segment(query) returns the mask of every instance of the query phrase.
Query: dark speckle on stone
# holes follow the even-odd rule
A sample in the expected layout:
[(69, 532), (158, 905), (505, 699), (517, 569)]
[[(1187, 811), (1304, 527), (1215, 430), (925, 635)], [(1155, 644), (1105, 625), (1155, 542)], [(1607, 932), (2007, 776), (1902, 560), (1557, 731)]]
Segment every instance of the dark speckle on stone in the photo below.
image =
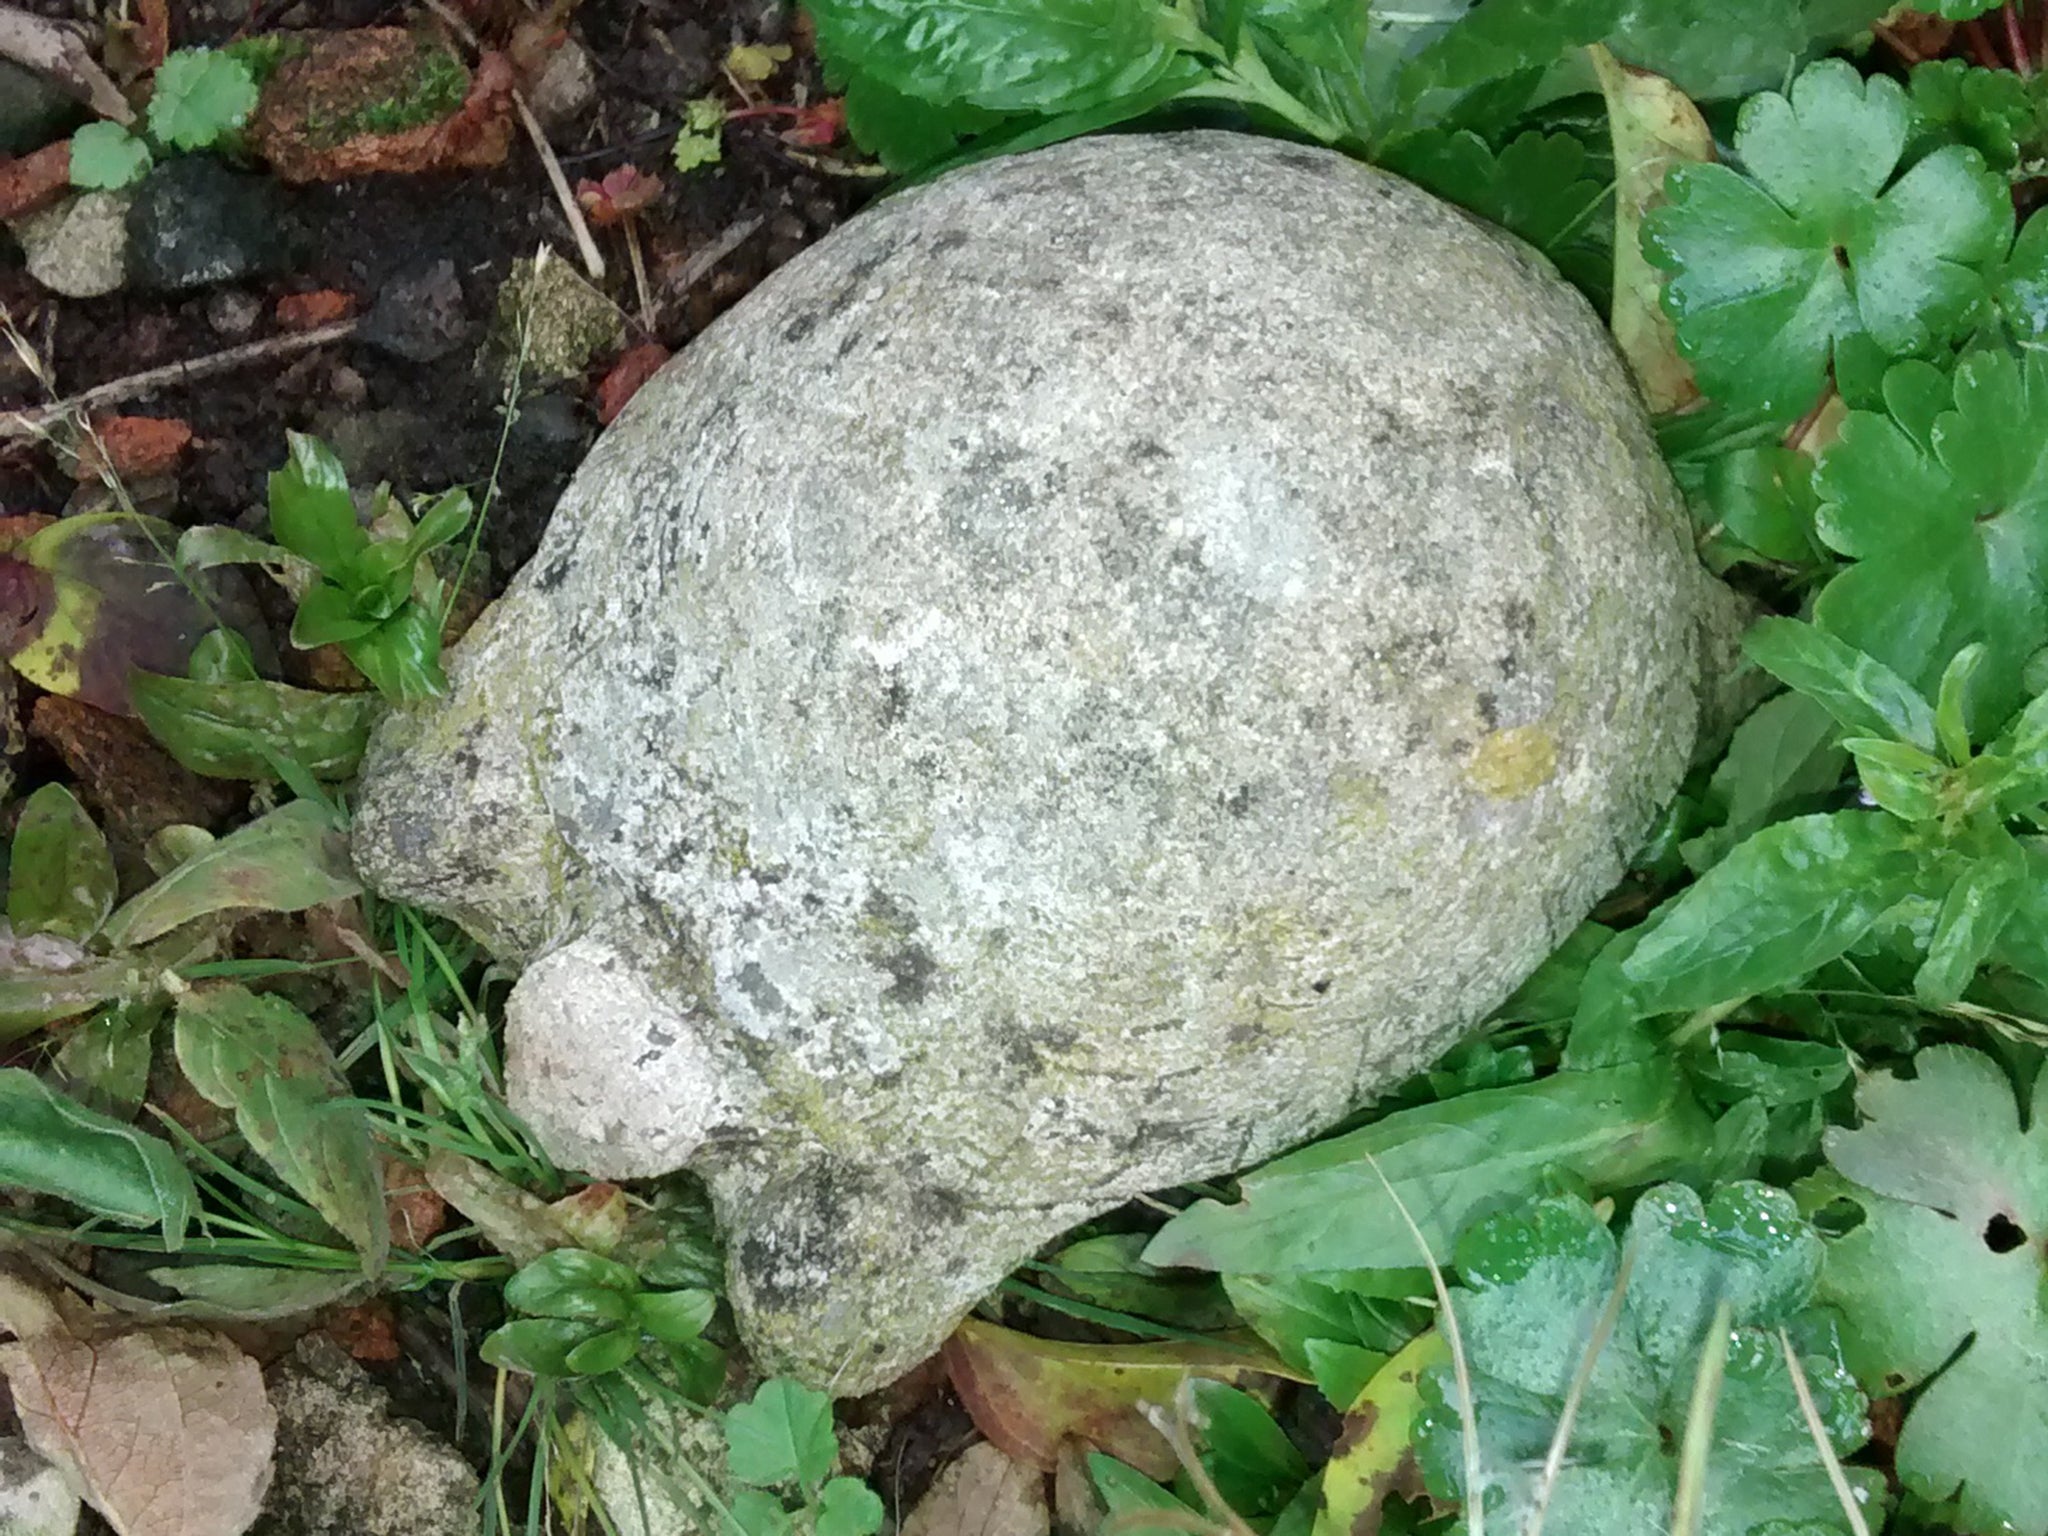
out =
[(955, 249), (968, 243), (970, 236), (964, 231), (955, 229), (943, 231), (930, 242), (931, 251), (939, 253)]
[(807, 312), (792, 319), (782, 332), (782, 340), (793, 343), (801, 342), (814, 330), (818, 321), (818, 316), (814, 313)]
[(884, 691), (878, 718), (886, 728), (900, 723), (907, 717), (910, 700), (910, 693), (899, 673), (893, 672)]
[(1129, 451), (1131, 459), (1135, 462), (1153, 462), (1168, 459), (1171, 455), (1157, 440), (1150, 438), (1141, 438), (1132, 443)]
[(1327, 995), (1332, 984), (1329, 978), (1315, 980), (1311, 985), (1311, 991), (1319, 996)]
[(909, 943), (892, 952), (882, 960), (882, 967), (892, 978), (892, 984), (884, 990), (883, 999), (888, 1002), (910, 1006), (922, 1003), (930, 994), (932, 980), (939, 968), (935, 959), (921, 944)]
[(1498, 696), (1490, 692), (1478, 694), (1476, 701), (1477, 714), (1488, 729), (1497, 729), (1500, 721), (1499, 702)]
[(782, 1013), (787, 1011), (787, 1005), (781, 994), (767, 978), (758, 963), (749, 962), (741, 970), (736, 979), (741, 990), (764, 1012)]
[(1247, 784), (1240, 784), (1232, 791), (1219, 796), (1219, 800), (1228, 814), (1235, 818), (1242, 818), (1248, 815), (1253, 801), (1252, 788)]
[(545, 593), (554, 591), (560, 587), (568, 574), (568, 561), (558, 558), (549, 562), (538, 571), (535, 577), (535, 586), (538, 591)]

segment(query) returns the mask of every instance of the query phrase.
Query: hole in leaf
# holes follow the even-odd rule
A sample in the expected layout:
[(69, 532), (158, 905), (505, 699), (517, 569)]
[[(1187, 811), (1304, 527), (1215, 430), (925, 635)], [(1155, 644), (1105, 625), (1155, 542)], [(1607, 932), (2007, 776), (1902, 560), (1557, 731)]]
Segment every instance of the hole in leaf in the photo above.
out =
[(2022, 1245), (2027, 1240), (2025, 1231), (2003, 1213), (1997, 1213), (1987, 1223), (1982, 1235), (1986, 1246), (1994, 1253), (2002, 1254), (2010, 1252)]

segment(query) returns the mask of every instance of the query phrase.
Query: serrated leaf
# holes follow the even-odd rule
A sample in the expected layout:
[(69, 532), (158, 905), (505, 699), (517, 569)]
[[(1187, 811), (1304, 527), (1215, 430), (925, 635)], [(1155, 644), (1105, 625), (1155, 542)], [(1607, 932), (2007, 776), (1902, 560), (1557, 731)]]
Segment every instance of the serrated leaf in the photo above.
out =
[(1814, 607), (1817, 624), (1894, 668), (1916, 687), (1932, 689), (1952, 655), (1975, 641), (1986, 645), (1985, 663), (1972, 681), (1966, 713), (1978, 725), (1999, 721), (2021, 701), (2023, 664), (2048, 638), (2048, 418), (2048, 356), (1982, 352), (1963, 361), (1942, 400), (1938, 383), (1919, 372), (1913, 398), (1887, 387), (1894, 411), (1908, 407), (1906, 419), (1853, 411), (1816, 474), (1822, 500), (1818, 529), (1830, 546), (1857, 562), (1830, 581)]
[(117, 887), (116, 874), (105, 837), (66, 787), (53, 783), (36, 790), (22, 805), (11, 846), (6, 916), (15, 934), (23, 936), (45, 933), (81, 943), (97, 932), (111, 911)]
[[(1591, 1536), (1621, 1528), (1663, 1528), (1670, 1523), (1693, 1373), (1720, 1305), (1735, 1319), (1708, 1451), (1703, 1532), (1731, 1536), (1788, 1521), (1846, 1530), (1836, 1495), (1811, 1440), (1779, 1350), (1777, 1328), (1790, 1324), (1801, 1339), (1802, 1364), (1836, 1455), (1851, 1454), (1867, 1435), (1863, 1402), (1807, 1306), (1821, 1259), (1821, 1243), (1786, 1193), (1756, 1183), (1727, 1186), (1705, 1205), (1691, 1189), (1672, 1184), (1647, 1192), (1636, 1205), (1630, 1239), (1634, 1258), (1612, 1330), (1584, 1378), (1568, 1456), (1552, 1487), (1545, 1528), (1562, 1536)], [(1554, 1197), (1483, 1221), (1459, 1240), (1460, 1286), (1451, 1293), (1470, 1365), (1482, 1470), (1511, 1511), (1530, 1499), (1563, 1407), (1615, 1291), (1620, 1248), (1592, 1208), (1575, 1197)], [(1415, 1442), (1428, 1491), (1438, 1499), (1463, 1496), (1462, 1422), (1450, 1370), (1440, 1366), (1424, 1378)], [(1867, 1496), (1882, 1484), (1874, 1473), (1850, 1472)]]
[(1791, 985), (1848, 950), (1890, 909), (1916, 891), (1921, 859), (1905, 845), (1903, 824), (1883, 813), (1844, 812), (1796, 818), (1767, 827), (1738, 847), (1686, 891), (1657, 910), (1633, 952), (1621, 965), (1631, 1008), (1640, 1016), (1708, 1008)]
[(1533, 1196), (1553, 1174), (1571, 1174), (1599, 1187), (1624, 1188), (1670, 1176), (1688, 1163), (1709, 1132), (1704, 1114), (1662, 1059), (1590, 1071), (1569, 1071), (1511, 1087), (1466, 1093), (1452, 1100), (1396, 1111), (1371, 1125), (1294, 1152), (1240, 1177), (1243, 1201), (1231, 1207), (1203, 1200), (1167, 1223), (1146, 1252), (1148, 1262), (1251, 1274), (1406, 1267), (1422, 1263), (1409, 1227), (1380, 1179), (1391, 1182), (1439, 1262), (1448, 1259), (1453, 1238), (1477, 1213)]
[(1609, 283), (1611, 219), (1604, 209), (1609, 193), (1606, 176), (1593, 172), (1585, 145), (1571, 133), (1529, 131), (1517, 135), (1497, 151), (1476, 132), (1445, 129), (1411, 136), (1383, 158), (1387, 167), (1441, 197), (1513, 232), (1540, 250), (1580, 287), (1598, 293)]
[(1744, 171), (1716, 165), (1680, 167), (1669, 177), (1669, 203), (1644, 221), (1644, 255), (1668, 274), (1664, 301), (1703, 389), (1716, 400), (1794, 416), (1818, 396), (1837, 343), (1861, 333), (1896, 357), (1953, 339), (1975, 318), (1989, 289), (1983, 272), (2003, 257), (2013, 237), (2010, 197), (1974, 151), (1957, 146), (1937, 150), (1896, 178), (1912, 117), (1903, 89), (1883, 76), (1864, 81), (1846, 61), (1824, 60), (1803, 70), (1787, 95), (1764, 93), (1748, 99), (1739, 116), (1734, 146)]
[(1481, 0), (1421, 54), (1417, 65), (1437, 84), (1453, 87), (1468, 86), (1531, 69), (1547, 69), (1566, 49), (1600, 41), (1616, 27), (1628, 7), (1628, 0), (1555, 0), (1537, 7), (1520, 0)]
[(837, 1454), (830, 1397), (785, 1377), (764, 1382), (748, 1403), (737, 1405), (726, 1413), (723, 1423), (729, 1470), (738, 1481), (760, 1487), (792, 1485), (815, 1489), (830, 1473)]
[(197, 1091), (210, 1102), (234, 1112), (238, 1129), (254, 1153), (358, 1250), (366, 1274), (381, 1271), (390, 1241), (382, 1187), (366, 1112), (353, 1100), (331, 1051), (308, 1018), (280, 997), (255, 994), (235, 984), (215, 982), (194, 986), (179, 996), (174, 1034), (178, 1063)]
[(360, 894), (362, 889), (348, 863), (346, 840), (323, 807), (304, 800), (289, 803), (213, 842), (195, 857), (137, 895), (115, 912), (104, 929), (109, 942), (117, 946), (139, 945), (195, 919), (216, 912), (245, 909), (290, 912)]
[(1958, 59), (1941, 59), (1915, 64), (1908, 79), (1915, 145), (1923, 149), (1940, 144), (1963, 144), (1982, 154), (1988, 164), (2004, 172), (2020, 160), (2023, 146), (2039, 135), (2035, 107), (2025, 81), (2011, 70), (1974, 67)]
[(1859, 1088), (1860, 1127), (1827, 1132), (1826, 1156), (1853, 1184), (1865, 1220), (1830, 1246), (1820, 1294), (1842, 1311), (1844, 1354), (1859, 1378), (1875, 1393), (1891, 1395), (1926, 1385), (1910, 1405), (1895, 1448), (1897, 1472), (1908, 1490), (1935, 1501), (1956, 1500), (1946, 1514), (1961, 1531), (2011, 1530), (2034, 1536), (2048, 1529), (2048, 1334), (2039, 1305), (2045, 1279), (2042, 1234), (2048, 1234), (2048, 1076), (2039, 1079), (2024, 1133), (2010, 1081), (1991, 1058), (1960, 1046), (1935, 1046), (1914, 1057), (1913, 1078), (1873, 1073)]
[(103, 121), (86, 124), (72, 135), (69, 163), (71, 185), (84, 189), (114, 190), (127, 187), (140, 180), (152, 167), (152, 157), (147, 145), (118, 123)]
[(111, 1220), (136, 1227), (161, 1226), (166, 1251), (179, 1250), (198, 1201), (193, 1180), (168, 1144), (133, 1127), (101, 1115), (47, 1087), (26, 1070), (0, 1069), (0, 1184), (58, 1197)]
[(206, 49), (181, 49), (168, 55), (158, 69), (148, 111), (149, 130), (154, 139), (187, 151), (208, 148), (247, 123), (260, 94), (247, 64), (229, 54)]
[(1885, 0), (1637, 0), (1607, 39), (1607, 46), (1626, 63), (1668, 78), (1695, 101), (1723, 100), (1782, 85), (1793, 68), (1814, 52), (1826, 51), (1848, 40), (1890, 9)]
[(820, 52), (829, 64), (841, 61), (900, 94), (945, 106), (957, 102), (996, 113), (1069, 112), (1142, 90), (1171, 65), (1174, 55), (1164, 40), (1156, 10), (1121, 0), (815, 0), (810, 7)]

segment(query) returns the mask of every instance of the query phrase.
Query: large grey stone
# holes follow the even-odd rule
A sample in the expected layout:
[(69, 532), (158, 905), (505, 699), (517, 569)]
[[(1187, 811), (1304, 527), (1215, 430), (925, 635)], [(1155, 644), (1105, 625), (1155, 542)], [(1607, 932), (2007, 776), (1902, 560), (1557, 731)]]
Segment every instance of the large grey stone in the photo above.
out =
[(849, 1393), (906, 1367), (1037, 1243), (1136, 1192), (1242, 1166), (1322, 1129), (1443, 1049), (1505, 996), (1610, 885), (1682, 771), (1694, 735), (1701, 627), (1721, 611), (1633, 392), (1594, 312), (1528, 250), (1406, 184), (1331, 153), (1223, 133), (1096, 139), (976, 166), (883, 202), (780, 270), (642, 390), (566, 491), (538, 556), (455, 653), (451, 699), (393, 716), (373, 745), (356, 829), (358, 865), (385, 892), (448, 911), (526, 969), (507, 1010), (511, 1096), (557, 1159), (612, 1177), (700, 1167), (731, 1231), (730, 1292), (757, 1355)]

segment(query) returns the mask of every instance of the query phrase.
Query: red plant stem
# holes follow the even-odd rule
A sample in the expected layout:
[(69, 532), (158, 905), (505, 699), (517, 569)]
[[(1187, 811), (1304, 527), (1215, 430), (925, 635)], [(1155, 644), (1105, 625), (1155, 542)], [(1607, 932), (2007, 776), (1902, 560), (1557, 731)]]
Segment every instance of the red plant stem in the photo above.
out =
[(2007, 0), (2002, 11), (2008, 43), (2013, 57), (2013, 66), (2022, 77), (2031, 76), (2035, 67), (2024, 36), (2019, 10), (2013, 0)]
[(1973, 18), (1963, 24), (1963, 34), (1977, 63), (1985, 68), (1998, 69), (2006, 67), (2004, 62), (1999, 56), (1980, 18)]
[(764, 104), (728, 111), (724, 120), (731, 122), (776, 115), (791, 116), (799, 115), (804, 109), (792, 105), (770, 104)]

